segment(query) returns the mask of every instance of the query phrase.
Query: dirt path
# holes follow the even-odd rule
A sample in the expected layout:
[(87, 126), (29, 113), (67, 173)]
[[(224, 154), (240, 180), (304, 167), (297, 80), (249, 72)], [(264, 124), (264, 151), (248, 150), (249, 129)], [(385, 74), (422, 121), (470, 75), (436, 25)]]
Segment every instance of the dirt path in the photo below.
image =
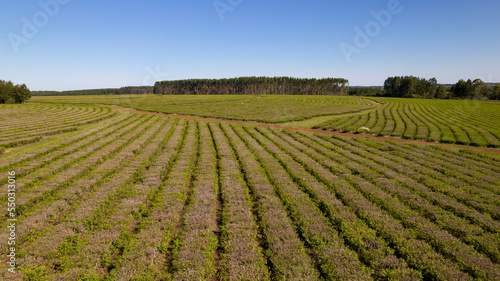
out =
[(173, 117), (198, 120), (242, 124), (248, 124), (256, 126), (299, 131), (322, 134), (346, 136), (389, 141), (400, 143), (404, 143), (424, 145), (437, 145), (457, 149), (466, 149), (490, 153), (500, 154), (500, 149), (487, 148), (462, 145), (451, 144), (431, 142), (402, 139), (391, 138), (368, 135), (348, 133), (344, 133), (333, 131), (328, 131), (311, 129), (291, 127), (281, 126), (272, 124), (230, 120), (183, 115), (152, 112), (143, 111), (115, 106), (110, 107), (120, 110), (136, 113), (156, 115)]

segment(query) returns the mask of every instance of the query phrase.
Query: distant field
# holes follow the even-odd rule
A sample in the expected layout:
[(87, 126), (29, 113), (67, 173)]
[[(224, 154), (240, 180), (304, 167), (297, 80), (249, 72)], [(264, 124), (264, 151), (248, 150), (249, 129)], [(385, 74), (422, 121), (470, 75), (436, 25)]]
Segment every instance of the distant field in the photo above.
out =
[(78, 130), (81, 126), (97, 122), (111, 117), (116, 114), (116, 110), (109, 107), (99, 106), (75, 105), (44, 105), (29, 104), (25, 105), (0, 105), (0, 122), (2, 126), (0, 129), (0, 147), (8, 148), (30, 143), (38, 142), (45, 137)]
[[(57, 143), (46, 139), (0, 156), (0, 205), (7, 206), (7, 171), (16, 171), (17, 241), (18, 275), (9, 274), (5, 261), (0, 266), (0, 280), (500, 280), (500, 168), (497, 157), (468, 150), (451, 150), (438, 146), (420, 146), (373, 140), (297, 132), (256, 126), (192, 120), (118, 111), (113, 117), (79, 127), (78, 131), (59, 134)], [(98, 111), (102, 107), (39, 105), (31, 104), (12, 106), (39, 112), (57, 112), (64, 109)], [(6, 260), (9, 231), (5, 219), (0, 230), (1, 258)], [(28, 126), (33, 120), (24, 121), (23, 116), (4, 115), (0, 123), (2, 129), (15, 121)]]
[(433, 100), (322, 96), (256, 96), (252, 95), (220, 96), (179, 96), (137, 95), (135, 96), (88, 96), (66, 97), (35, 97), (30, 101), (46, 103), (89, 104), (108, 104), (148, 111), (247, 121), (273, 123), (284, 123), (291, 127), (297, 126), (345, 132), (362, 132), (375, 135), (480, 146), (500, 147), (500, 102), (494, 101)]
[(374, 100), (382, 104), (375, 110), (361, 114), (356, 114), (334, 118), (324, 123), (313, 126), (320, 129), (358, 132), (362, 126), (370, 129), (369, 133), (384, 136), (390, 136), (411, 139), (418, 139), (432, 141), (470, 145), (500, 147), (500, 102), (469, 101), (455, 100), (451, 101), (441, 100), (397, 99), (378, 98)]
[(155, 112), (170, 113), (227, 119), (275, 123), (306, 119), (317, 116), (343, 114), (377, 108), (378, 104), (374, 101), (357, 97), (305, 96), (248, 95), (134, 95), (126, 96), (88, 96), (66, 97), (35, 97), (30, 100), (34, 102), (55, 103), (66, 103), (73, 104), (77, 103), (92, 104), (109, 104)]

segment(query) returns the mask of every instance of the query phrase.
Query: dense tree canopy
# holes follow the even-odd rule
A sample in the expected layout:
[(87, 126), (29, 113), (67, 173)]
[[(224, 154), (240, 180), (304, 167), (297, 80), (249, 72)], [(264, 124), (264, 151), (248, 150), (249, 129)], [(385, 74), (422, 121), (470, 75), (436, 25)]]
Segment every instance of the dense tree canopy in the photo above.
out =
[(384, 91), (384, 90), (377, 87), (350, 87), (348, 91), (348, 94), (352, 96), (383, 96), (385, 92)]
[(438, 88), (437, 80), (434, 77), (428, 80), (412, 76), (407, 76), (401, 77), (398, 76), (394, 77), (389, 77), (384, 83), (384, 90), (386, 91), (385, 95), (391, 97), (418, 98), (435, 98)]
[(437, 80), (434, 78), (428, 80), (421, 78), (410, 76), (399, 77), (398, 75), (394, 77), (389, 77), (384, 83), (385, 96), (392, 97), (415, 98), (433, 98), (444, 99), (448, 98), (469, 99), (500, 99), (500, 85), (490, 86), (485, 83), (480, 79), (470, 80), (470, 79), (466, 81), (462, 80), (451, 86), (449, 93), (445, 85), (438, 85)]
[(25, 84), (19, 85), (14, 85), (11, 81), (7, 81), (0, 80), (0, 104), (11, 103), (22, 103), (31, 98), (31, 92)]
[(490, 100), (491, 99), (496, 100), (500, 100), (500, 84), (495, 84), (497, 85), (493, 88), (491, 96)]
[(481, 79), (476, 79), (472, 82), (470, 79), (466, 81), (461, 80), (450, 88), (451, 91), (454, 97), (466, 99), (483, 99), (481, 98), (499, 99), (494, 97), (494, 88), (487, 86)]
[(153, 86), (132, 86), (130, 87), (115, 88), (95, 89), (80, 90), (60, 91), (37, 91), (33, 92), (33, 96), (68, 96), (91, 95), (114, 95), (137, 94), (153, 94)]
[(239, 77), (241, 78), (221, 79), (196, 79), (155, 82), (154, 94), (252, 94), (268, 94), (291, 95), (347, 95), (348, 80), (341, 78), (308, 79), (302, 78), (280, 77)]
[(137, 94), (196, 94), (200, 95), (215, 94), (266, 94), (289, 95), (345, 95), (399, 97), (404, 98), (457, 99), (481, 99), (500, 100), (500, 84), (485, 83), (480, 79), (460, 81), (453, 85), (440, 85), (435, 78), (427, 79), (410, 76), (395, 76), (386, 79), (383, 87), (348, 87), (348, 80), (341, 78), (333, 78), (315, 79), (283, 77), (245, 77), (226, 79), (194, 79), (156, 82), (154, 86), (145, 86), (99, 89), (64, 91), (35, 91), (30, 94), (29, 89), (24, 85), (14, 85), (10, 82), (0, 81), (0, 103), (13, 102), (23, 102), (31, 96), (62, 96), (85, 95), (114, 95)]

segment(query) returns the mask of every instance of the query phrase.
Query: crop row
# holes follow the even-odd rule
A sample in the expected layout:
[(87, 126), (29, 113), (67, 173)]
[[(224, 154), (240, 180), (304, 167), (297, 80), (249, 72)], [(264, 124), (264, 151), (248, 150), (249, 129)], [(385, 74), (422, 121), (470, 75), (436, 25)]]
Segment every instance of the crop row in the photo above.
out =
[[(43, 280), (51, 278), (65, 280), (413, 280), (500, 280), (500, 223), (498, 187), (500, 170), (494, 158), (446, 149), (298, 132), (260, 127), (152, 116), (131, 113), (112, 118), (64, 139), (59, 143), (35, 149), (30, 154), (10, 157), (0, 170), (14, 169), (19, 176), (18, 209), (19, 274), (11, 280)], [(5, 229), (0, 232), (0, 240), (5, 240), (10, 233)], [(4, 269), (0, 278), (11, 278)], [(3, 257), (7, 249), (2, 247)]]
[[(383, 105), (376, 109), (364, 114), (355, 114), (333, 119), (316, 127), (322, 129), (355, 132), (367, 132), (381, 136), (392, 136), (402, 138), (481, 146), (500, 147), (500, 128), (492, 123), (498, 111), (491, 105), (479, 105), (473, 102), (468, 105), (458, 101), (446, 103), (442, 101), (437, 105), (425, 100), (404, 100), (382, 99)], [(487, 115), (484, 111), (492, 113)]]
[[(116, 180), (126, 180), (123, 178), (115, 176), (120, 173), (126, 174), (136, 170), (135, 168), (127, 169), (130, 164), (137, 168), (137, 163), (143, 154), (136, 148), (141, 146), (154, 148), (158, 147), (158, 143), (157, 139), (165, 135), (165, 128), (166, 123), (163, 120), (164, 125), (159, 124), (160, 119), (157, 117), (154, 123), (149, 122), (145, 123), (145, 127), (140, 130), (136, 130), (125, 142), (117, 141), (118, 146), (112, 145), (113, 150), (103, 156), (98, 156), (99, 161), (90, 166), (86, 169), (86, 173), (81, 173), (78, 177), (68, 179), (72, 184), (62, 184), (60, 188), (55, 189), (46, 200), (50, 200), (49, 210), (41, 210), (41, 213), (36, 212), (27, 218), (27, 222), (33, 222), (32, 217), (38, 217), (39, 220), (45, 217), (37, 214), (42, 214), (52, 210), (59, 214), (53, 218), (46, 218), (47, 222), (40, 227), (42, 228), (35, 232), (31, 232), (26, 235), (28, 244), (27, 252), (46, 243), (39, 243), (40, 239), (44, 239), (48, 236), (56, 242), (56, 237), (60, 237), (68, 232), (60, 231), (60, 227), (67, 226), (68, 224), (74, 224), (75, 217), (84, 214), (81, 210), (88, 210), (89, 207), (96, 208), (96, 204), (86, 203), (84, 201), (93, 199), (101, 194), (105, 194), (121, 186)], [(85, 220), (79, 220), (81, 224)], [(107, 186), (112, 187), (111, 189), (105, 187)], [(105, 147), (101, 153), (105, 152)], [(56, 260), (57, 263), (62, 260)], [(32, 244), (33, 241), (38, 243)], [(50, 254), (49, 250), (46, 254)]]
[[(1, 122), (3, 127), (0, 133), (0, 146), (7, 148), (28, 144), (40, 141), (44, 137), (76, 131), (83, 126), (110, 118), (117, 114), (116, 111), (108, 107), (96, 106), (81, 106), (73, 108), (61, 107), (43, 107), (39, 106), (25, 105), (24, 108), (16, 108), (11, 111), (7, 110), (1, 113), (6, 115)], [(33, 120), (23, 115), (22, 116), (15, 110), (21, 110), (24, 114), (33, 116)]]

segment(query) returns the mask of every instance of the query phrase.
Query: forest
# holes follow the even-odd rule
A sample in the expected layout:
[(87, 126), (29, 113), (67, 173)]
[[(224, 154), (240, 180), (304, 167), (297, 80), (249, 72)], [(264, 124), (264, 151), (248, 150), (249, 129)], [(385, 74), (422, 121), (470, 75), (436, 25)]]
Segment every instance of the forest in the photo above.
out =
[(480, 79), (476, 79), (473, 81), (469, 78), (466, 82), (462, 79), (448, 89), (445, 85), (438, 84), (436, 78), (427, 79), (411, 76), (397, 76), (387, 78), (384, 83), (384, 92), (383, 96), (390, 97), (415, 98), (436, 99), (481, 99), (500, 100), (500, 84), (493, 85), (489, 85)]
[(145, 94), (153, 94), (153, 86), (130, 86), (128, 87), (115, 88), (93, 89), (78, 90), (60, 91), (34, 91), (32, 96), (69, 96), (92, 95), (122, 95)]
[(460, 80), (455, 84), (451, 85), (439, 84), (436, 78), (426, 79), (413, 76), (394, 76), (386, 79), (382, 87), (349, 87), (349, 80), (342, 78), (324, 78), (320, 79), (312, 78), (270, 77), (244, 77), (224, 79), (194, 79), (163, 81), (157, 81), (154, 86), (133, 86), (118, 88), (93, 89), (62, 91), (36, 91), (30, 92), (25, 85), (15, 85), (11, 82), (0, 81), (0, 103), (21, 103), (33, 96), (71, 96), (94, 95), (132, 95), (145, 94), (198, 95), (242, 95), (246, 94), (257, 95), (310, 95), (367, 96), (432, 99), (453, 99), (500, 100), (500, 84), (486, 83), (479, 79)]
[(244, 94), (264, 94), (287, 95), (347, 95), (348, 87), (348, 80), (341, 78), (325, 78), (321, 79), (309, 78), (275, 77), (238, 77), (240, 78), (220, 79), (194, 79), (156, 82), (154, 88), (154, 94), (194, 94), (199, 95), (222, 94), (233, 94), (237, 95)]
[(13, 82), (0, 80), (0, 104), (13, 103), (22, 103), (31, 98), (31, 92), (25, 84), (17, 85), (13, 84)]

